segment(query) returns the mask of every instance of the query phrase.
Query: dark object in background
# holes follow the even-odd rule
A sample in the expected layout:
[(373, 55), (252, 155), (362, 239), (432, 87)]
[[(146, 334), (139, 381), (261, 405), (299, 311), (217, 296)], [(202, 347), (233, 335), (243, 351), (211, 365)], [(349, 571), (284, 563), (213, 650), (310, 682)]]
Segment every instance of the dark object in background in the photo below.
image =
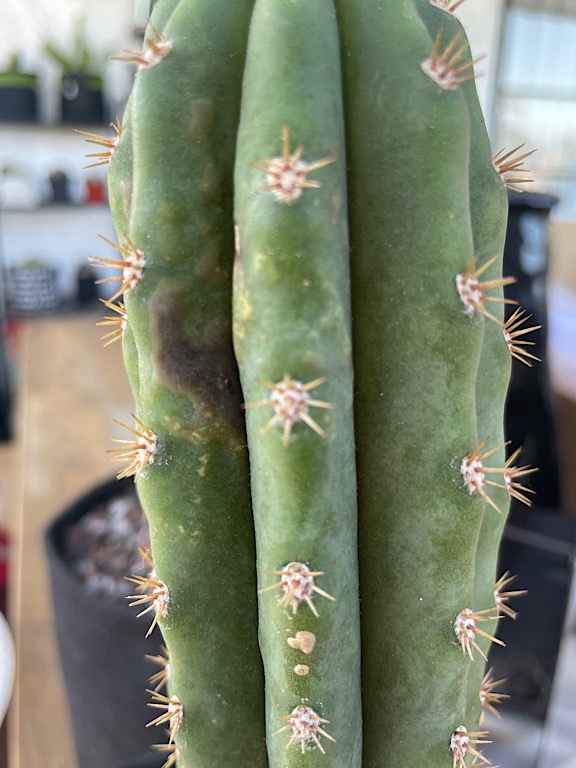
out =
[(100, 77), (95, 75), (67, 74), (62, 77), (61, 86), (61, 122), (65, 124), (100, 124), (104, 122), (103, 82)]
[(131, 477), (123, 481), (112, 480), (97, 487), (79, 499), (57, 518), (46, 531), (45, 542), (50, 572), (56, 632), (62, 668), (72, 720), (78, 764), (78, 768), (100, 768), (117, 765), (149, 750), (152, 744), (163, 740), (155, 728), (144, 727), (152, 718), (148, 704), (150, 697), (146, 692), (148, 677), (159, 670), (143, 657), (147, 654), (159, 656), (162, 637), (158, 628), (146, 639), (145, 634), (149, 624), (145, 617), (138, 619), (136, 609), (128, 606), (126, 600), (91, 592), (66, 561), (64, 550), (67, 531), (88, 512), (112, 499), (135, 490)]
[[(517, 282), (505, 288), (506, 298), (516, 301), (526, 314), (532, 316), (524, 326), (542, 325), (540, 330), (528, 335), (526, 339), (536, 343), (527, 350), (543, 362), (534, 362), (531, 368), (514, 359), (505, 417), (506, 436), (510, 443), (509, 452), (522, 445), (519, 463), (538, 467), (540, 471), (530, 476), (528, 485), (536, 492), (535, 498), (539, 506), (556, 510), (560, 504), (559, 467), (553, 413), (547, 349), (547, 303), (546, 296), (549, 255), (548, 218), (551, 210), (558, 201), (556, 197), (542, 194), (508, 192), (509, 213), (504, 256), (504, 275), (516, 277)], [(515, 311), (516, 307), (508, 305), (506, 311), (507, 318)]]
[(69, 180), (66, 174), (62, 171), (56, 171), (50, 174), (51, 198), (50, 202), (56, 204), (66, 204), (70, 203), (69, 186)]
[(2, 72), (0, 76), (0, 122), (10, 122), (33, 123), (38, 120), (37, 76), (33, 74), (16, 72)]
[(489, 665), (494, 679), (506, 678), (505, 682), (498, 686), (498, 691), (507, 693), (511, 696), (498, 707), (502, 711), (514, 711), (544, 722), (548, 710), (572, 579), (576, 536), (576, 518), (559, 514), (552, 509), (512, 509), (500, 551), (500, 573), (506, 570), (518, 577), (505, 590), (528, 590), (526, 595), (512, 599), (509, 604), (518, 614), (515, 620), (505, 616), (499, 623), (497, 637), (506, 643), (506, 648), (493, 644), (489, 654)]
[(78, 270), (77, 279), (77, 296), (78, 304), (83, 308), (91, 306), (97, 302), (99, 298), (99, 294), (94, 273), (90, 266), (86, 265), (82, 265)]

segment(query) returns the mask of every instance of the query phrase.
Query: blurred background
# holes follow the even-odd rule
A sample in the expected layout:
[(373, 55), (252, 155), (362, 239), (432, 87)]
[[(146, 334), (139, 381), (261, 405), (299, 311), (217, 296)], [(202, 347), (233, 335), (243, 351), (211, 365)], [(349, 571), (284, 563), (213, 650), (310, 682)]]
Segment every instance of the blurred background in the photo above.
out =
[[(7, 616), (16, 652), (16, 681), (8, 715), (0, 734), (0, 768), (117, 768), (153, 740), (148, 732), (105, 739), (97, 716), (83, 710), (87, 689), (95, 692), (90, 649), (63, 646), (63, 635), (73, 638), (82, 607), (74, 608), (71, 617), (54, 604), (62, 593), (70, 606), (76, 591), (95, 616), (114, 600), (101, 584), (112, 579), (95, 575), (92, 564), (80, 563), (97, 585), (84, 600), (77, 575), (67, 576), (72, 555), (64, 552), (67, 534), (47, 530), (65, 509), (78, 522), (77, 500), (96, 487), (99, 505), (108, 497), (107, 482), (114, 473), (107, 455), (111, 437), (125, 437), (113, 421), (129, 422), (133, 402), (123, 373), (120, 344), (104, 347), (100, 338), (118, 326), (95, 326), (108, 312), (98, 300), (113, 294), (109, 284), (95, 285), (94, 279), (113, 275), (89, 266), (89, 256), (117, 258), (100, 236), (116, 241), (107, 203), (107, 165), (85, 155), (108, 151), (77, 130), (114, 140), (116, 118), (121, 118), (135, 72), (134, 66), (109, 59), (124, 49), (141, 49), (149, 0), (0, 0), (0, 610)], [(504, 271), (518, 280), (508, 291), (543, 329), (529, 336), (536, 344), (529, 350), (544, 361), (530, 367), (515, 360), (505, 422), (512, 449), (523, 445), (522, 463), (540, 467), (528, 480), (536, 498), (531, 509), (513, 504), (501, 553), (500, 571), (515, 574), (514, 589), (529, 591), (513, 603), (519, 617), (502, 622), (499, 634), (508, 648), (495, 648), (489, 659), (494, 679), (507, 679), (497, 689), (506, 694), (499, 718), (487, 718), (493, 740), (484, 753), (503, 768), (576, 768), (576, 599), (571, 598), (576, 512), (576, 0), (467, 0), (456, 11), (466, 27), (477, 64), (477, 86), (494, 153), (524, 145), (523, 151), (538, 150), (524, 162), (530, 171), (524, 193), (509, 192), (510, 211)], [(110, 531), (116, 541), (127, 528), (127, 508), (115, 506)], [(115, 655), (116, 628), (96, 637), (100, 653)], [(126, 732), (126, 713), (146, 708), (139, 700), (121, 704)], [(141, 525), (130, 516), (130, 535), (142, 537)], [(85, 688), (71, 690), (80, 678)]]

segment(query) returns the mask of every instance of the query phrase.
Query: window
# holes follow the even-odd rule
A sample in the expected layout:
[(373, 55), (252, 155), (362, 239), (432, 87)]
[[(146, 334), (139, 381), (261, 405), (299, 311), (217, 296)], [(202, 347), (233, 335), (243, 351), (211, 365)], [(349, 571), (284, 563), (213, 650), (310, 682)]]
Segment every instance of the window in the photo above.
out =
[(537, 148), (537, 152), (526, 161), (535, 182), (525, 187), (531, 190), (551, 193), (561, 198), (554, 215), (564, 218), (576, 218), (576, 0), (512, 0), (507, 11), (497, 89), (496, 103), (495, 148), (510, 149), (524, 143), (527, 149)]

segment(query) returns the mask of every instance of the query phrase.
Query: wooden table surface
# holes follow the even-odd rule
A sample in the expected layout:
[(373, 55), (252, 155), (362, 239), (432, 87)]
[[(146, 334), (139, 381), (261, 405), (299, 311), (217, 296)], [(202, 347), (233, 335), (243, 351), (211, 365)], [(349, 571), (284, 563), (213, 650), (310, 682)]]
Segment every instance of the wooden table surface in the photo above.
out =
[(8, 612), (17, 652), (17, 679), (8, 718), (8, 755), (10, 768), (76, 768), (68, 713), (55, 644), (47, 567), (43, 547), (43, 531), (50, 520), (70, 502), (97, 483), (112, 477), (117, 469), (105, 452), (110, 446), (110, 436), (119, 436), (113, 418), (130, 424), (132, 400), (123, 369), (119, 343), (103, 348), (100, 338), (105, 331), (95, 326), (99, 313), (22, 320), (17, 340), (17, 411), (15, 439), (0, 445), (0, 523), (8, 528), (11, 538), (11, 575)]

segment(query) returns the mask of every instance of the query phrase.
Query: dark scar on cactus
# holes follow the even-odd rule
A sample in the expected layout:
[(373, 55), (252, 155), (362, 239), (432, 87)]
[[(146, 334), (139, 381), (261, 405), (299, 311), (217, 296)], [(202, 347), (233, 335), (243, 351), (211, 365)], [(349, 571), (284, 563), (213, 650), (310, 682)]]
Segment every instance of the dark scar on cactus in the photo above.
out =
[(230, 368), (230, 357), (231, 337), (228, 330), (216, 325), (212, 328), (205, 326), (205, 343), (196, 344), (186, 337), (183, 320), (177, 301), (177, 294), (163, 291), (150, 300), (151, 329), (154, 342), (156, 362), (161, 378), (171, 389), (194, 400), (199, 400), (205, 405), (205, 413), (217, 414), (233, 406), (238, 412), (238, 427), (243, 430), (243, 421), (240, 407), (242, 398), (236, 369)]

